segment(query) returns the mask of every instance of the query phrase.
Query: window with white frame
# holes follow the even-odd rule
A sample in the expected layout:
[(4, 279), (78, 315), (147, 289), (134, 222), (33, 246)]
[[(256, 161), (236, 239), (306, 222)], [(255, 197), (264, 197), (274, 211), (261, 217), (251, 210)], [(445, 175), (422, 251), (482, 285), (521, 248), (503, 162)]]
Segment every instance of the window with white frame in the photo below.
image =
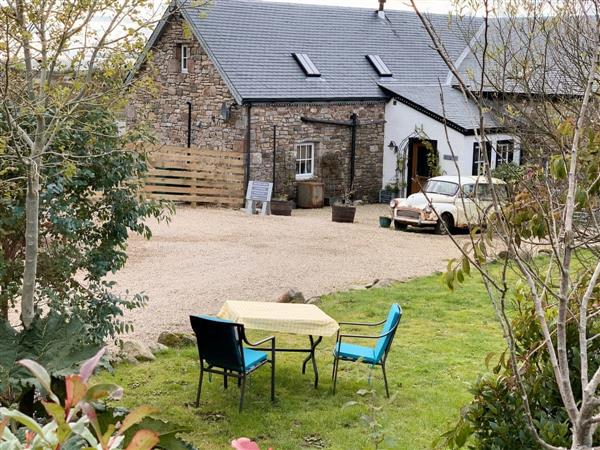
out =
[(502, 164), (512, 163), (514, 160), (514, 142), (511, 140), (498, 140), (496, 147), (496, 167)]
[[(486, 140), (485, 144), (486, 150), (486, 154), (480, 149), (480, 145), (477, 141), (473, 144), (472, 175), (476, 176), (485, 174), (486, 162), (489, 163), (491, 160), (491, 154), (492, 146), (490, 142)], [(487, 155), (487, 160), (485, 159)]]
[(181, 45), (181, 73), (188, 73), (188, 64), (190, 53), (190, 47), (187, 45)]
[(314, 143), (303, 143), (296, 145), (296, 179), (306, 179), (314, 177)]

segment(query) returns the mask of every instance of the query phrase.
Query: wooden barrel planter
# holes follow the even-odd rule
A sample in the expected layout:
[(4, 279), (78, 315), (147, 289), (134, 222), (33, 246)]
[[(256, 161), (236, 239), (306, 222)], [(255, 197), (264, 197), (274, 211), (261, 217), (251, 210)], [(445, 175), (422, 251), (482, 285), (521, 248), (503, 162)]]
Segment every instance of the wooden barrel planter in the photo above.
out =
[(338, 205), (333, 205), (332, 208), (332, 221), (342, 223), (353, 223), (354, 221), (356, 211), (356, 207), (352, 206)]
[(285, 200), (271, 200), (271, 214), (281, 216), (292, 216), (292, 202)]

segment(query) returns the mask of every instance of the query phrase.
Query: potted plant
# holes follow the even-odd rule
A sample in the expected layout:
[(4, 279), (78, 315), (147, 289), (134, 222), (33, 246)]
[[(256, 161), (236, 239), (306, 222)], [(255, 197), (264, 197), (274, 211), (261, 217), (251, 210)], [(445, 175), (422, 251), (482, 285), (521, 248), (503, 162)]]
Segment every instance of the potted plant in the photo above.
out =
[(286, 178), (283, 182), (281, 187), (282, 191), (275, 195), (271, 201), (271, 215), (288, 216), (292, 216), (293, 202), (289, 200), (290, 182), (289, 178)]
[(341, 200), (336, 202), (332, 207), (332, 221), (342, 223), (353, 223), (355, 218), (356, 208), (353, 203), (352, 198), (353, 193), (352, 189), (345, 189), (344, 194)]
[(385, 228), (390, 228), (392, 222), (392, 218), (389, 216), (381, 216), (380, 215), (379, 220), (380, 227)]
[(288, 200), (287, 194), (280, 194), (276, 196), (271, 200), (271, 215), (288, 216), (292, 216), (292, 201)]

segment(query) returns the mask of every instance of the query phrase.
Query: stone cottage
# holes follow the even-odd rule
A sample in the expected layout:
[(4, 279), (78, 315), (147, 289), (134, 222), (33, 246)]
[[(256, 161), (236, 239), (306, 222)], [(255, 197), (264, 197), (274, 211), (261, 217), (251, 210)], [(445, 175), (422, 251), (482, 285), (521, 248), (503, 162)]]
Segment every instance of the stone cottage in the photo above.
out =
[[(257, 0), (214, 0), (202, 2), (174, 0), (151, 36), (130, 77), (148, 77), (154, 81), (153, 92), (137, 92), (127, 109), (127, 121), (150, 119), (161, 143), (225, 151), (238, 151), (246, 154), (246, 179), (274, 181), (274, 192), (293, 194), (296, 181), (318, 178), (325, 183), (326, 197), (338, 197), (349, 191), (354, 191), (354, 197), (376, 201), (381, 188), (398, 177), (398, 146), (403, 142), (409, 146), (403, 170), (408, 192), (413, 181), (428, 171), (418, 163), (428, 159), (424, 153), (438, 151), (444, 173), (452, 173), (457, 165), (445, 161), (444, 122), (435, 111), (438, 83), (449, 78), (446, 65), (431, 46), (430, 39), (417, 16), (410, 11), (383, 11), (384, 0), (379, 0), (379, 10), (269, 2)], [(430, 19), (443, 38), (449, 55), (457, 61), (464, 57), (466, 42), (482, 24), (478, 18), (449, 21), (445, 15), (431, 15)], [(471, 106), (458, 91), (451, 93), (456, 107), (456, 151), (461, 152), (460, 163), (469, 172), (482, 159), (480, 153), (473, 151), (474, 129), (465, 125)], [(431, 134), (430, 145), (422, 145), (423, 136), (415, 137), (415, 128)], [(443, 88), (452, 91), (452, 85)]]

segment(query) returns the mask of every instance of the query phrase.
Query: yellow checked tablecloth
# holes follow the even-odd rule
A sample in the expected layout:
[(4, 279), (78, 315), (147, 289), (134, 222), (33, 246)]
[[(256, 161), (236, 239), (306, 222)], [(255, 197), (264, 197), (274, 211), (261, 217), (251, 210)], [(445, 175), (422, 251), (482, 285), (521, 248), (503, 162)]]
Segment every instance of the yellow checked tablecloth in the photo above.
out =
[(330, 336), (336, 333), (339, 328), (338, 323), (315, 305), (305, 304), (275, 303), (267, 302), (226, 301), (218, 314), (219, 318), (230, 320), (243, 324), (247, 328), (252, 329), (303, 335), (324, 336)]

